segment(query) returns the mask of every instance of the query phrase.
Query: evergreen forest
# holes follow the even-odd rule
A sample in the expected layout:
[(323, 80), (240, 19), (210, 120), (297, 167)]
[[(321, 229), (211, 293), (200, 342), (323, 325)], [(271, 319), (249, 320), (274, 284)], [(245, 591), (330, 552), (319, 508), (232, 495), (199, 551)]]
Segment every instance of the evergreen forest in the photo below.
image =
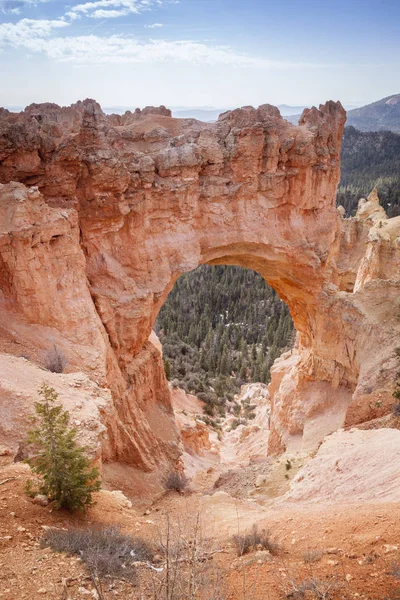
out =
[(341, 169), (341, 178), (337, 194), (337, 204), (343, 205), (346, 211), (346, 216), (353, 216), (356, 212), (359, 199), (368, 195), (375, 185), (377, 187), (381, 203), (389, 217), (400, 216), (400, 135), (390, 131), (364, 132), (358, 131), (353, 126), (345, 127), (342, 146)]
[(271, 365), (284, 349), (289, 349), (293, 344), (295, 335), (291, 318), (287, 306), (258, 273), (241, 267), (205, 265), (181, 276), (170, 293), (159, 314), (156, 325), (156, 331), (162, 341), (166, 374), (173, 384), (197, 395), (211, 406), (210, 413), (219, 409), (222, 413), (227, 399), (231, 401), (242, 385), (249, 382), (269, 382)]

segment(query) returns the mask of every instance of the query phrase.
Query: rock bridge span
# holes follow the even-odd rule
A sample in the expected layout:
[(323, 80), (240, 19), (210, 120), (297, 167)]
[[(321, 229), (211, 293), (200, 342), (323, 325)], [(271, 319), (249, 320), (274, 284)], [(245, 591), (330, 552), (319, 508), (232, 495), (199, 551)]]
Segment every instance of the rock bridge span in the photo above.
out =
[[(273, 369), (270, 453), (314, 448), (324, 435), (342, 426), (370, 419), (389, 409), (395, 366), (393, 351), (400, 324), (392, 317), (399, 305), (399, 224), (395, 218), (388, 221), (374, 194), (360, 209), (357, 218), (345, 219), (334, 203), (340, 171), (340, 145), (346, 115), (339, 102), (305, 110), (297, 126), (288, 123), (273, 106), (246, 107), (223, 114), (215, 124), (173, 118), (165, 107), (105, 116), (98, 104), (90, 99), (64, 109), (52, 104), (32, 105), (19, 115), (0, 109), (0, 255), (0, 325), (3, 338), (18, 336), (18, 349), (35, 346), (39, 353), (51, 340), (63, 349), (71, 369), (81, 369), (112, 391), (113, 403), (103, 416), (107, 429), (102, 452), (103, 461), (127, 463), (147, 473), (165, 469), (179, 457), (179, 443), (160, 355), (151, 340), (152, 327), (165, 298), (179, 276), (201, 264), (233, 264), (257, 270), (289, 306), (298, 334), (298, 351), (278, 361)], [(373, 345), (379, 344), (379, 353), (370, 353)], [(17, 351), (10, 341), (8, 351)]]

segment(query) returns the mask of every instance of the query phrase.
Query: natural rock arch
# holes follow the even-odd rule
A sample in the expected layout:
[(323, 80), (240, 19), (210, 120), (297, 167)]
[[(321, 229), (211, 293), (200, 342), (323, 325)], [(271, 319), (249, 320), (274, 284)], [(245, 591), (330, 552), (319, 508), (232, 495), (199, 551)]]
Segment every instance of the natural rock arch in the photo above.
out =
[[(109, 431), (103, 445), (103, 460), (129, 463), (148, 473), (179, 458), (179, 447), (159, 352), (148, 338), (159, 310), (178, 276), (203, 264), (233, 264), (257, 270), (289, 306), (299, 337), (299, 352), (276, 363), (273, 374), (271, 452), (314, 447), (325, 434), (347, 423), (355, 423), (377, 415), (371, 406), (377, 386), (380, 390), (380, 407), (389, 408), (395, 365), (391, 355), (400, 329), (392, 314), (399, 303), (398, 218), (389, 221), (373, 196), (356, 219), (344, 220), (334, 203), (340, 165), (340, 149), (345, 113), (339, 102), (305, 110), (297, 127), (289, 124), (273, 106), (247, 107), (223, 114), (215, 124), (172, 118), (164, 107), (106, 117), (95, 102), (88, 100), (65, 109), (54, 105), (32, 105), (18, 115), (0, 111), (0, 181), (25, 183), (2, 187), (0, 265), (1, 323), (5, 331), (17, 331), (20, 347), (34, 334), (38, 349), (47, 346), (50, 334), (68, 355), (69, 362), (112, 390), (114, 403), (103, 417)], [(380, 310), (387, 322), (372, 313), (381, 294), (386, 295)], [(369, 344), (380, 342), (380, 355), (370, 356)]]

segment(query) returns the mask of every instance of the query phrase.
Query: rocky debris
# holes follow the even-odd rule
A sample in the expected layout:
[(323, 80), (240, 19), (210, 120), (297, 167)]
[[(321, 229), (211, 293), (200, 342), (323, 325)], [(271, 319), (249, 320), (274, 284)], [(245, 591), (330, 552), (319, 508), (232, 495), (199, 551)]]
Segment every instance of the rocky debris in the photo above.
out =
[(207, 523), (205, 523), (205, 533), (209, 535), (216, 536), (220, 538), (228, 538), (236, 533), (251, 530), (252, 527), (266, 517), (266, 511), (259, 505), (248, 500), (234, 498), (229, 494), (219, 489), (212, 494), (203, 496), (201, 503), (202, 511), (207, 517)]
[[(33, 414), (33, 403), (38, 400), (38, 390), (44, 382), (55, 388), (64, 409), (69, 411), (71, 425), (76, 427), (78, 432), (77, 439), (78, 443), (86, 448), (86, 452), (94, 460), (101, 461), (103, 442), (106, 431), (105, 425), (107, 413), (112, 410), (112, 401), (110, 391), (100, 387), (86, 375), (81, 373), (58, 374), (43, 370), (33, 363), (25, 359), (5, 354), (0, 354), (0, 439), (6, 443), (9, 448), (9, 458), (17, 461), (26, 458), (29, 452), (25, 442), (28, 430), (32, 427), (30, 419)], [(41, 499), (37, 496), (37, 503), (42, 503)]]
[(49, 500), (47, 496), (42, 494), (37, 494), (32, 500), (33, 504), (36, 504), (41, 506), (44, 507), (48, 506), (49, 502)]
[[(266, 457), (268, 448), (268, 434), (270, 415), (269, 393), (266, 385), (261, 383), (243, 385), (241, 392), (235, 396), (233, 402), (227, 404), (227, 415), (216, 420), (210, 419), (204, 412), (204, 403), (194, 396), (179, 388), (171, 387), (171, 396), (175, 414), (182, 438), (183, 450), (182, 460), (186, 474), (192, 478), (199, 473), (207, 471), (211, 477), (204, 477), (203, 487), (209, 488), (211, 481), (218, 479), (220, 485), (225, 478), (223, 473), (219, 479), (217, 474), (228, 470), (228, 480), (232, 479), (230, 469), (240, 469)], [(233, 495), (243, 496), (247, 492), (243, 489), (241, 494), (237, 489)], [(239, 477), (247, 491), (248, 486), (244, 484), (243, 477)]]
[(246, 466), (241, 465), (236, 468), (232, 467), (228, 469), (222, 464), (221, 473), (214, 483), (214, 488), (229, 493), (232, 497), (241, 499), (248, 498), (253, 490), (258, 488), (265, 484), (271, 468), (271, 459), (265, 459), (259, 464), (253, 464)]
[(250, 555), (241, 557), (235, 560), (231, 564), (231, 569), (236, 570), (240, 570), (246, 567), (252, 566), (253, 564), (260, 565), (272, 562), (273, 559), (269, 551), (265, 550), (258, 550)]
[(172, 118), (165, 107), (107, 116), (96, 102), (88, 99), (65, 109), (52, 104), (32, 105), (19, 114), (0, 111), (0, 181), (5, 184), (0, 191), (0, 347), (12, 354), (25, 354), (42, 365), (40, 354), (55, 342), (67, 357), (69, 371), (80, 370), (111, 390), (113, 409), (104, 417), (103, 458), (114, 463), (133, 466), (143, 473), (164, 473), (178, 462), (181, 450), (160, 353), (149, 339), (157, 313), (178, 276), (202, 264), (234, 263), (258, 271), (288, 304), (298, 333), (296, 351), (275, 366), (270, 390), (271, 419), (268, 449), (271, 454), (316, 449), (324, 436), (342, 426), (364, 422), (389, 413), (396, 364), (392, 353), (399, 337), (399, 218), (387, 220), (373, 194), (353, 219), (344, 219), (335, 207), (335, 194), (339, 176), (341, 138), (346, 115), (340, 103), (331, 102), (304, 111), (297, 127), (289, 123), (272, 106), (246, 107), (223, 114), (215, 124)]
[(102, 494), (106, 497), (110, 498), (110, 500), (114, 505), (114, 502), (117, 508), (124, 509), (132, 509), (132, 502), (124, 495), (122, 491), (118, 490), (109, 491), (105, 490), (102, 490)]
[(282, 498), (282, 502), (311, 503), (319, 503), (324, 504), (350, 502), (364, 503), (383, 502), (400, 502), (400, 431), (396, 429), (369, 430), (365, 431), (353, 429), (349, 431), (340, 430), (327, 437), (316, 454), (297, 474), (291, 482), (289, 492)]
[(268, 446), (271, 409), (270, 397), (267, 386), (261, 383), (255, 383), (242, 386), (240, 393), (235, 396), (234, 403), (235, 415), (228, 415), (222, 424), (223, 438), (223, 443), (220, 450), (221, 460), (226, 466), (240, 466), (248, 465), (256, 460), (265, 458), (268, 452)]

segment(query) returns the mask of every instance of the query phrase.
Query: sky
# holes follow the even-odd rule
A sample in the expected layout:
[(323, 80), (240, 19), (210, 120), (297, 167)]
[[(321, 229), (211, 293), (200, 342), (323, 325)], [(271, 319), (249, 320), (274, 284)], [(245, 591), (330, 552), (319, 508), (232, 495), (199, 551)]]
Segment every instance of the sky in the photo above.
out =
[(0, 106), (25, 106), (33, 102), (54, 102), (65, 106), (87, 97), (95, 98), (104, 106), (140, 107), (150, 105), (232, 108), (237, 106), (269, 104), (316, 105), (329, 99), (340, 100), (346, 105), (362, 105), (400, 92), (400, 0), (207, 0), (0, 0)]

